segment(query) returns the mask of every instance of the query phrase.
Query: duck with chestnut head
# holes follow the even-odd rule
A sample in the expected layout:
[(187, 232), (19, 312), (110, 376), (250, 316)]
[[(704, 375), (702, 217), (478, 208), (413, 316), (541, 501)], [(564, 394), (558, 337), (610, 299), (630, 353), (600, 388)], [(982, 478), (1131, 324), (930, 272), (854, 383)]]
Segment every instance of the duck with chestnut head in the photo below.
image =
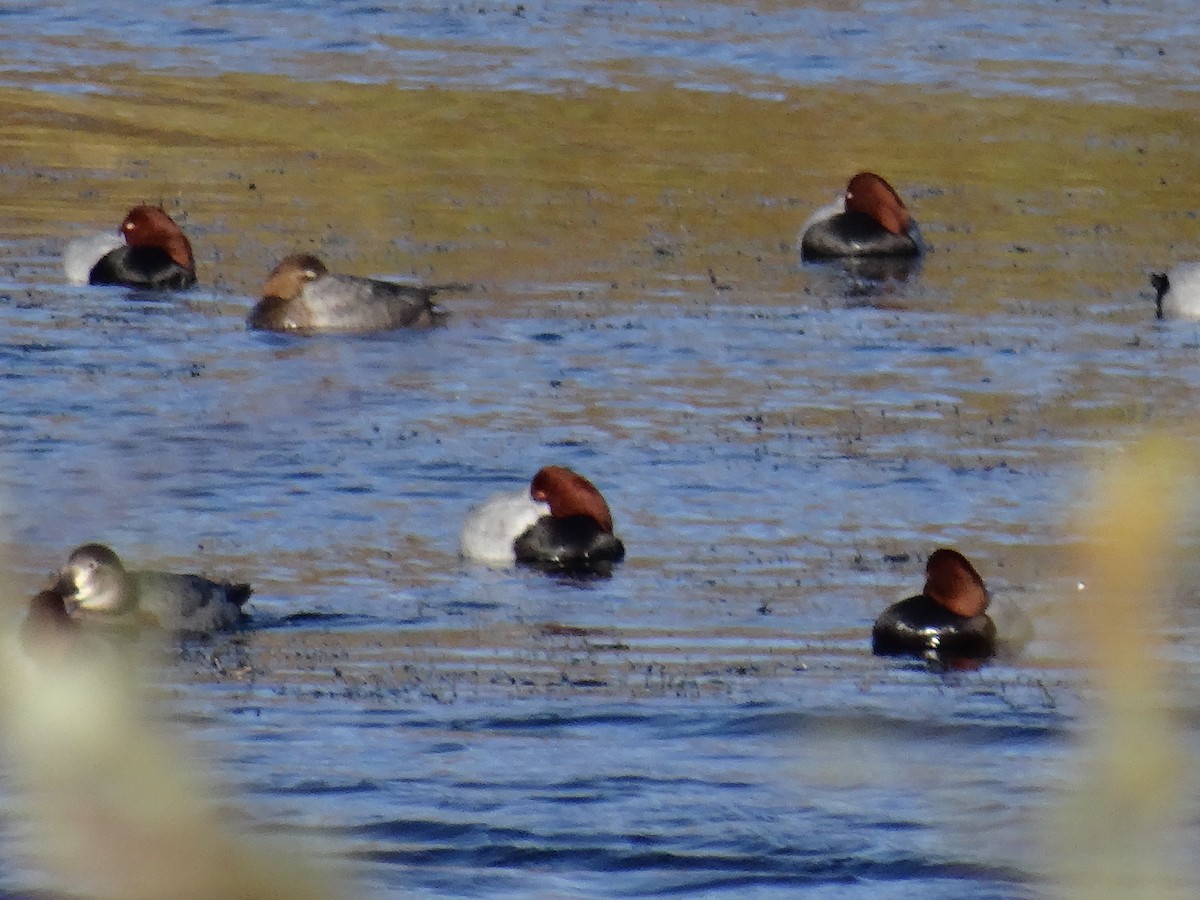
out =
[(557, 466), (546, 466), (537, 472), (527, 489), (515, 494), (497, 494), (470, 511), (461, 533), (461, 552), (463, 557), (495, 565), (524, 564), (549, 571), (609, 573), (613, 564), (625, 558), (624, 544), (614, 533), (613, 517), (604, 497), (591, 481), (568, 468)]
[(894, 188), (883, 177), (871, 172), (859, 172), (851, 178), (844, 193), (833, 203), (818, 210), (802, 227), (800, 241), (801, 257), (806, 260), (876, 257), (910, 258), (919, 256), (924, 252), (925, 246), (919, 227)]
[(64, 251), (63, 264), (68, 280), (78, 284), (115, 285), (136, 288), (165, 290), (189, 288), (196, 283), (195, 263), (190, 243), (176, 222), (160, 207), (140, 204), (129, 211), (115, 235), (95, 236), (72, 241)]
[(926, 565), (926, 578), (922, 593), (898, 602), (887, 608), (876, 620), (872, 634), (873, 654), (887, 656), (913, 656), (930, 660), (955, 659), (981, 659), (993, 656), (996, 652), (997, 634), (995, 624), (986, 613), (990, 600), (984, 581), (965, 556), (953, 549), (941, 548), (930, 555)]

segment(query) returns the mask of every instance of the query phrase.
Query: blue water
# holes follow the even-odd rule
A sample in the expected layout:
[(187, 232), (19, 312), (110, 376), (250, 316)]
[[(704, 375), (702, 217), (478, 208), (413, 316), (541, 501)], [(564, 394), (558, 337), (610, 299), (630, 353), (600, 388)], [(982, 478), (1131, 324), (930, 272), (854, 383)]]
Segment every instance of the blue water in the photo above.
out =
[[(244, 634), (181, 646), (154, 677), (232, 804), (263, 832), (324, 838), (331, 853), (351, 859), (363, 894), (426, 897), (610, 897), (1029, 898), (1046, 895), (1048, 823), (1078, 771), (1075, 746), (1090, 699), (1060, 613), (1080, 578), (1075, 552), (1088, 460), (1116, 452), (1133, 430), (1194, 419), (1196, 326), (1153, 324), (1142, 273), (1089, 234), (1061, 232), (1034, 256), (1059, 276), (1053, 301), (1005, 279), (1021, 236), (934, 226), (938, 249), (918, 276), (879, 292), (793, 260), (724, 291), (665, 268), (631, 273), (624, 283), (543, 281), (446, 297), (447, 328), (364, 338), (296, 340), (246, 332), (244, 293), (207, 282), (181, 299), (63, 285), (52, 240), (0, 240), (0, 432), (16, 577), (30, 590), (79, 542), (105, 539), (136, 564), (203, 570), (253, 582), (253, 624)], [(114, 62), (173, 73), (268, 72), (292, 77), (554, 91), (644, 80), (759, 95), (798, 86), (875, 83), (1117, 101), (1192, 91), (1198, 63), (1176, 50), (1196, 40), (1190, 5), (869, 3), (851, 9), (663, 3), (515, 4), (179, 3), (154, 11), (121, 1), (0, 8), (0, 81), (28, 86), (76, 72), (81, 92), (120, 89), (95, 75)], [(579, 582), (463, 564), (456, 553), (464, 511), (493, 491), (514, 489), (550, 461), (580, 469), (605, 491), (630, 555), (611, 579)], [(991, 585), (1013, 652), (977, 671), (944, 673), (868, 654), (870, 624), (881, 608), (919, 588), (924, 555), (943, 543), (966, 549)], [(1188, 607), (1169, 633), (1184, 690), (1200, 669), (1200, 623)], [(0, 861), (0, 888), (17, 896), (48, 878), (18, 854)], [(947, 298), (1002, 295), (982, 315)]]
[(48, 7), (38, 3), (10, 3), (0, 10), (0, 78), (77, 71), (80, 90), (106, 90), (89, 82), (88, 69), (132, 61), (147, 69), (189, 73), (270, 72), (304, 79), (391, 82), (410, 87), (452, 84), (523, 90), (560, 90), (579, 85), (623, 85), (643, 74), (684, 87), (772, 94), (782, 88), (850, 83), (901, 84), (985, 94), (1009, 93), (1131, 103), (1159, 89), (1161, 98), (1190, 92), (1200, 78), (1200, 64), (1188, 49), (1197, 45), (1200, 29), (1186, 1), (1107, 3), (1100, 11), (1088, 2), (955, 2), (935, 0), (860, 3), (851, 7), (763, 3), (743, 4), (664, 2), (503, 2), (374, 4), (353, 2), (176, 2), (157, 5), (149, 16), (143, 4), (117, 0)]
[[(1080, 488), (1072, 446), (1114, 443), (1117, 431), (1037, 430), (1034, 411), (1086, 368), (1102, 404), (1120, 406), (1147, 354), (1190, 354), (1182, 335), (1143, 330), (1153, 346), (1131, 347), (1120, 308), (1063, 336), (1020, 314), (991, 317), (986, 328), (958, 313), (763, 305), (632, 306), (612, 315), (535, 294), (498, 317), (484, 298), (448, 300), (457, 314), (445, 329), (358, 339), (289, 340), (245, 332), (236, 299), (205, 289), (156, 304), (116, 289), (64, 288), (31, 263), (31, 279), (5, 285), (3, 430), (12, 537), (27, 548), (30, 582), (80, 541), (102, 537), (145, 564), (199, 568), (253, 581), (255, 624), (244, 636), (191, 646), (157, 678), (177, 691), (176, 708), (250, 818), (266, 830), (320, 835), (361, 865), (365, 886), (415, 896), (739, 896), (1036, 897), (1044, 869), (1038, 831), (1069, 780), (1072, 725), (1081, 713), (1081, 685), (1048, 618), (1072, 571), (1022, 562), (1029, 540), (1052, 544)], [(607, 492), (631, 556), (611, 580), (572, 584), (530, 572), (491, 572), (456, 560), (456, 532), (470, 503), (525, 480), (535, 458), (586, 470)], [(998, 601), (1035, 621), (1035, 637), (1013, 660), (950, 676), (868, 654), (869, 625), (881, 606), (919, 586), (922, 555), (941, 542), (971, 548)], [(1013, 404), (1010, 422), (990, 426), (970, 409), (998, 394)]]

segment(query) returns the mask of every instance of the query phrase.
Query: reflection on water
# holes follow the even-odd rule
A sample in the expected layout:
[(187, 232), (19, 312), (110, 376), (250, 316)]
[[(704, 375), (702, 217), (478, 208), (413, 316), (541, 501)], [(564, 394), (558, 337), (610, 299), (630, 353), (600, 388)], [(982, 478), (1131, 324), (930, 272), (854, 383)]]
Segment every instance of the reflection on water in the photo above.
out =
[[(1190, 254), (1196, 143), (1191, 114), (1168, 106), (1195, 78), (1156, 29), (1155, 10), (892, 4), (858, 10), (697, 4), (352, 7), (317, 4), (176, 4), (153, 24), (119, 1), (96, 13), (11, 6), (3, 11), (0, 170), (10, 224), (0, 243), (0, 416), (10, 546), (22, 595), (84, 540), (105, 540), (137, 565), (202, 570), (255, 584), (253, 629), (185, 648), (154, 677), (264, 830), (328, 835), (363, 867), (365, 881), (393, 894), (500, 897), (736, 893), (740, 896), (1031, 897), (1043, 893), (1045, 817), (1075, 768), (1071, 738), (1087, 701), (1063, 598), (1089, 580), (1076, 555), (1083, 466), (1147, 427), (1190, 429), (1199, 382), (1194, 325), (1156, 323), (1145, 275)], [(546, 462), (586, 471), (608, 498), (630, 556), (610, 579), (575, 581), (464, 564), (456, 555), (465, 510), (494, 491), (516, 489)], [(314, 250), (340, 271), (475, 284), (444, 300), (451, 322), (431, 331), (309, 341), (247, 332), (242, 322), (267, 271), (291, 249)], [(870, 626), (880, 609), (920, 588), (925, 555), (939, 544), (961, 546), (994, 589), (996, 621), (1018, 652), (976, 671), (943, 673), (870, 655)], [(64, 285), (55, 255), (72, 230), (104, 227), (137, 201), (163, 202), (191, 235), (202, 287), (179, 297)], [(811, 212), (865, 165), (883, 169), (917, 214), (934, 251), (905, 272), (798, 262), (795, 231)], [(1181, 604), (1167, 628), (1183, 685), (1200, 665), (1193, 607)], [(0, 887), (19, 892), (38, 880), (27, 864), (6, 858)], [(1050, 100), (1155, 95), (1160, 108)]]

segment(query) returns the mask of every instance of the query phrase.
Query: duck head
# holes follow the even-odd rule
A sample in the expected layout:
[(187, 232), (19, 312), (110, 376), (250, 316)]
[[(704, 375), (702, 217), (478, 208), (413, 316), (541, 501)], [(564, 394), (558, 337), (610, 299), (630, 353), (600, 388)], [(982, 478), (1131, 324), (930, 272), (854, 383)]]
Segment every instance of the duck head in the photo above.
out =
[(191, 245), (179, 227), (169, 215), (159, 207), (147, 205), (134, 206), (127, 214), (118, 230), (130, 247), (151, 247), (163, 250), (176, 264), (193, 273), (195, 268)]
[(877, 174), (869, 172), (861, 172), (850, 178), (844, 198), (846, 212), (858, 212), (870, 217), (891, 233), (899, 235), (907, 232), (911, 221), (911, 216), (897, 193), (887, 181)]
[(534, 501), (549, 504), (551, 517), (564, 518), (575, 516), (584, 516), (594, 520), (601, 530), (609, 534), (613, 533), (613, 518), (608, 506), (602, 495), (592, 482), (570, 469), (558, 466), (545, 466), (531, 480), (530, 495)]
[(129, 589), (128, 575), (122, 562), (115, 552), (105, 545), (96, 543), (89, 543), (76, 548), (71, 554), (66, 565), (61, 571), (56, 587), (67, 603), (77, 609), (107, 612), (122, 612), (137, 600)]
[(958, 615), (968, 618), (984, 614), (989, 604), (989, 596), (982, 578), (964, 555), (952, 549), (940, 548), (930, 555), (926, 567), (926, 578), (923, 593), (944, 608)]
[(263, 298), (277, 298), (287, 301), (293, 301), (301, 295), (305, 285), (327, 274), (328, 270), (316, 255), (304, 253), (295, 253), (287, 256), (272, 270), (263, 288)]

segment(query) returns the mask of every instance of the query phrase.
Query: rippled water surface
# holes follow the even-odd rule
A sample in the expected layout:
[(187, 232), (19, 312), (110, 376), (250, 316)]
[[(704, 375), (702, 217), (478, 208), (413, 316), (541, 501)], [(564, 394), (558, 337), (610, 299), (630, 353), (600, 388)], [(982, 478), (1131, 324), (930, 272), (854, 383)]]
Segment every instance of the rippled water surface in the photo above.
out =
[[(253, 625), (242, 634), (180, 646), (153, 676), (235, 807), (262, 831), (319, 839), (351, 862), (362, 894), (433, 897), (743, 896), (1023, 898), (1047, 895), (1054, 818), (1078, 769), (1076, 744), (1092, 698), (1070, 616), (1091, 582), (1081, 555), (1091, 468), (1108, 469), (1135, 435), (1161, 427), (1194, 444), (1200, 329), (1155, 321), (1146, 273), (1196, 254), (1195, 18), (1183, 4), (893, 3), (791, 5), (770, 3), (283, 4), (177, 2), (148, 19), (136, 4), (6, 5), (0, 18), (0, 179), (6, 222), (0, 234), (0, 416), (13, 596), (22, 602), (78, 542), (104, 539), (138, 565), (203, 571), (253, 582)], [(469, 505), (522, 484), (547, 462), (576, 467), (605, 491), (630, 556), (610, 579), (577, 581), (461, 563), (456, 535)], [(444, 298), (450, 324), (428, 332), (304, 340), (248, 333), (242, 323), (267, 270), (291, 248), (314, 250), (338, 271), (471, 285)], [(1007, 653), (979, 670), (942, 673), (869, 655), (869, 626), (884, 606), (919, 589), (925, 556), (940, 544), (962, 548), (990, 582)], [(857, 167), (881, 169), (908, 199), (934, 249), (919, 269), (885, 281), (796, 260), (795, 230)], [(73, 233), (114, 226), (133, 202), (163, 202), (193, 238), (202, 285), (187, 294), (154, 296), (64, 284), (57, 253)], [(1162, 637), (1189, 754), (1200, 737), (1189, 687), (1200, 673), (1195, 590), (1172, 597)], [(23, 851), (5, 858), (0, 885), (14, 896), (53, 883)], [(1194, 859), (1200, 833), (1188, 815), (1175, 840)]]
[(78, 66), (80, 44), (86, 45), (85, 65), (137, 62), (151, 69), (208, 73), (214, 70), (283, 73), (303, 79), (317, 76), (418, 85), (458, 83), (544, 91), (571, 85), (619, 85), (643, 75), (706, 90), (746, 89), (771, 92), (783, 84), (826, 85), (848, 80), (887, 84), (1129, 100), (1149, 88), (1175, 93), (1191, 91), (1200, 73), (1193, 53), (1200, 31), (1187, 1), (1109, 3), (1098, 13), (1089, 2), (957, 2), (930, 0), (836, 4), (654, 2), (404, 3), (396, 7), (358, 2), (181, 2), (148, 18), (140, 3), (92, 1), (49, 9), (38, 3), (11, 3), (0, 15), (7, 36), (0, 38), (1, 71), (20, 76)]

